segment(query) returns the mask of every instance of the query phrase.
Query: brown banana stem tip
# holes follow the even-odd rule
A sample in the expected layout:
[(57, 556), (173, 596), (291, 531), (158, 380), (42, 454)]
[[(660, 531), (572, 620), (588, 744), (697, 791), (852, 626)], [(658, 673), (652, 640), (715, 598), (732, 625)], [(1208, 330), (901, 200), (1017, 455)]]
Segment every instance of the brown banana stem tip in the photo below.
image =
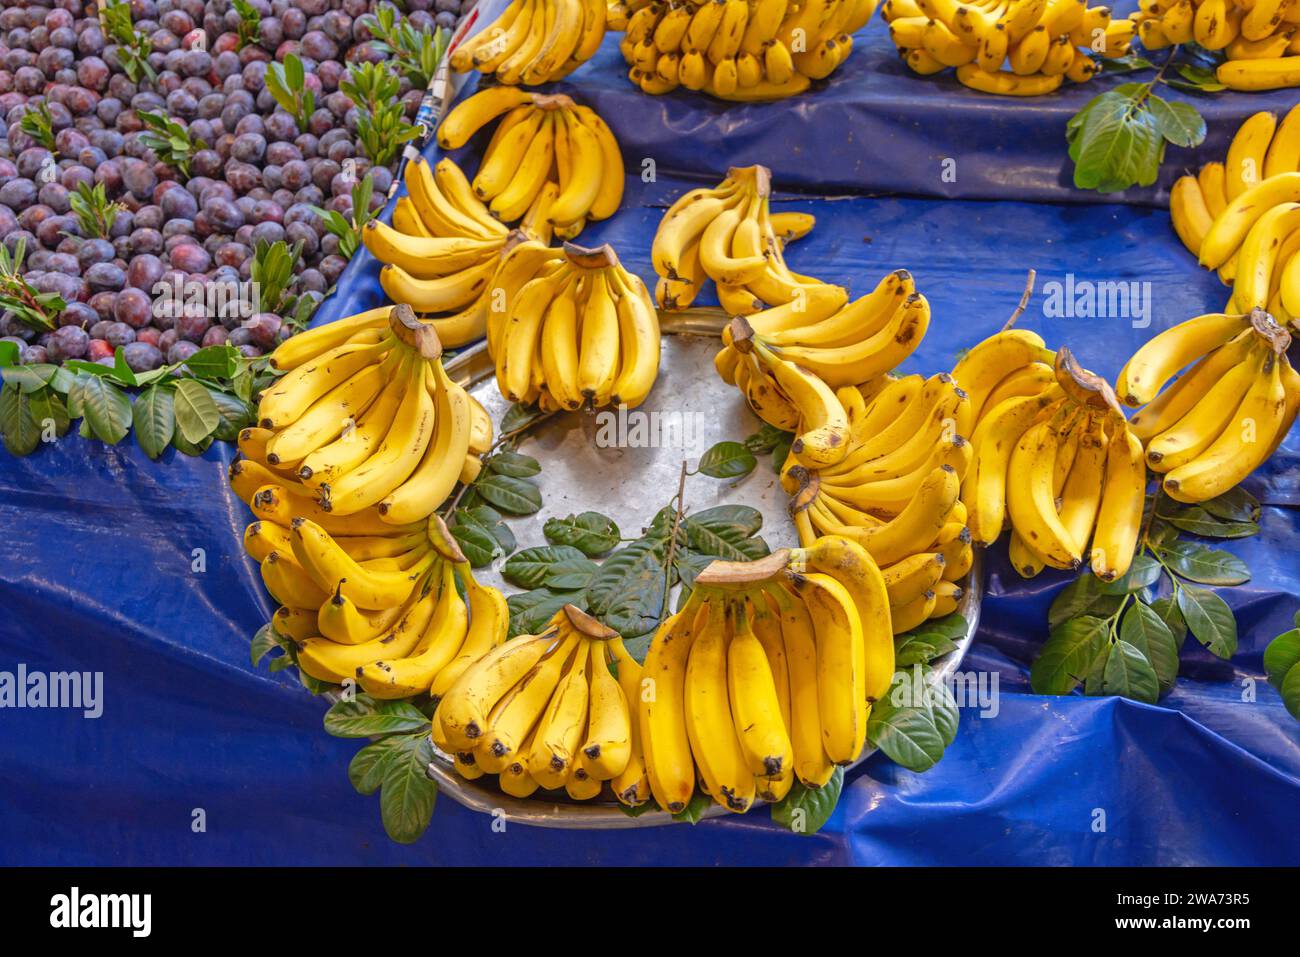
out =
[(612, 246), (607, 243), (599, 247), (591, 248), (580, 246), (572, 242), (564, 242), (563, 249), (566, 257), (571, 264), (584, 268), (591, 269), (605, 268), (620, 265), (619, 260)]
[(1275, 354), (1282, 354), (1288, 349), (1291, 343), (1291, 335), (1271, 314), (1255, 306), (1250, 312), (1248, 318), (1253, 331), (1258, 335), (1263, 338)]
[(1104, 378), (1082, 367), (1073, 356), (1068, 347), (1063, 346), (1057, 351), (1055, 363), (1055, 375), (1058, 382), (1070, 398), (1080, 405), (1100, 411), (1110, 411), (1123, 418), (1123, 412), (1112, 388)]
[(426, 323), (419, 319), (412, 308), (406, 304), (394, 305), (389, 314), (389, 326), (398, 340), (416, 351), (422, 358), (432, 361), (440, 358), (442, 354), (442, 346), (432, 323)]
[(752, 351), (754, 331), (747, 319), (743, 316), (736, 316), (731, 321), (728, 326), (732, 339), (732, 346), (744, 355)]
[(562, 610), (575, 630), (587, 637), (600, 640), (610, 640), (620, 637), (619, 633), (601, 622), (573, 604), (565, 604)]
[(436, 514), (429, 515), (427, 530), (427, 536), (435, 551), (439, 553), (442, 557), (457, 564), (463, 564), (467, 559), (457, 542), (450, 532), (442, 517)]
[(572, 109), (575, 104), (571, 97), (565, 94), (543, 94), (533, 93), (532, 98), (532, 104), (541, 109), (550, 111), (558, 109)]
[[(788, 507), (789, 512), (792, 517), (810, 508), (819, 493), (820, 480), (818, 475), (801, 466), (795, 466), (790, 471), (790, 476), (800, 483), (799, 491), (792, 497)], [(796, 475), (796, 469), (800, 470), (802, 474)]]
[(781, 572), (788, 564), (790, 552), (788, 548), (782, 548), (761, 559), (749, 562), (738, 562), (715, 560), (696, 576), (695, 581), (696, 585), (728, 585), (745, 584), (769, 580)]

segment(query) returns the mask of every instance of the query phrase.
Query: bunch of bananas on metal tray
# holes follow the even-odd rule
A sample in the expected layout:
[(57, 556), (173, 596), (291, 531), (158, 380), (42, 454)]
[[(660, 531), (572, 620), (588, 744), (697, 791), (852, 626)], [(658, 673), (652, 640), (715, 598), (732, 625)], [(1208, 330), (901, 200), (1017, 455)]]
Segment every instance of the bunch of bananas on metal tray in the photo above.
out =
[(655, 297), (663, 308), (684, 309), (695, 299), (705, 281), (713, 279), (722, 308), (732, 315), (750, 315), (767, 305), (800, 304), (811, 298), (841, 305), (847, 300), (847, 290), (791, 271), (783, 258), (786, 242), (806, 234), (813, 226), (813, 217), (802, 214), (772, 215), (770, 172), (765, 166), (732, 167), (718, 187), (690, 189), (672, 204), (661, 219), (652, 244), (652, 264), (659, 278)]
[(391, 699), (443, 693), (463, 672), (506, 639), (509, 611), (499, 590), (476, 582), (469, 563), (437, 515), (405, 532), (366, 536), (332, 535), (310, 519), (295, 518), (287, 529), (267, 521), (254, 522), (245, 532), (245, 547), (263, 565), (264, 584), (281, 605), (273, 619), (275, 629), (295, 642), (297, 664), (308, 676), (334, 684), (353, 679), (374, 698)]
[(606, 31), (606, 0), (513, 0), (492, 23), (457, 46), (450, 56), (450, 68), (461, 73), (473, 70), (494, 75), (500, 83), (508, 85), (537, 85), (562, 79), (593, 56), (599, 48)]
[(440, 346), (431, 326), (420, 322), (406, 305), (371, 311), (305, 332), (282, 343), (272, 355), (271, 366), (286, 373), (263, 392), (258, 405), (258, 427), (242, 431), (238, 443), (243, 457), (232, 466), (231, 480), (236, 492), (262, 518), (288, 528), (294, 518), (308, 518), (333, 535), (372, 535), (410, 531), (440, 507), (459, 481), (473, 481), (482, 465), (478, 456), (492, 445), (492, 424), (486, 412), (442, 367)]
[(610, 6), (610, 27), (626, 31), (619, 48), (630, 67), (629, 78), (646, 93), (661, 95), (680, 86), (729, 100), (746, 101), (777, 100), (807, 91), (812, 80), (826, 78), (846, 60), (853, 48), (852, 34), (869, 22), (878, 0), (631, 0)]
[(962, 358), (952, 375), (967, 390), (975, 410), (974, 459), (961, 491), (975, 543), (988, 546), (1002, 534), (1007, 519), (1011, 527), (1010, 557), (1020, 575), (1031, 578), (1045, 567), (1074, 570), (1089, 561), (1094, 574), (1106, 582), (1123, 577), (1131, 563), (1142, 522), (1146, 483), (1142, 443), (1130, 428), (1110, 386), (1098, 376), (1081, 368), (1065, 347), (1053, 354), (1035, 333), (1012, 329), (983, 340)]
[(442, 344), (453, 349), (484, 337), (493, 278), (504, 253), (525, 237), (550, 242), (551, 228), (545, 217), (529, 215), (514, 233), (489, 213), (455, 162), (443, 158), (432, 169), (422, 156), (408, 162), (405, 173), (408, 195), (399, 199), (394, 207), (392, 227), (374, 218), (363, 227), (361, 238), (365, 246), (384, 266), (380, 273), (380, 284), (390, 299), (428, 317)]
[(801, 548), (779, 551), (761, 560), (746, 563), (714, 562), (698, 575), (685, 606), (661, 623), (654, 635), (641, 670), (642, 687), (654, 692), (639, 695), (639, 724), (649, 788), (661, 809), (676, 813), (684, 808), (699, 787), (729, 812), (744, 813), (756, 800), (781, 801), (796, 779), (812, 789), (826, 785), (836, 766), (855, 762), (862, 754), (871, 706), (889, 691), (895, 669), (888, 597), (883, 576), (866, 550), (845, 537), (827, 536)]
[(881, 569), (888, 594), (893, 631), (900, 633), (955, 611), (963, 592), (959, 584), (973, 565), (972, 542), (959, 492), (971, 460), (971, 403), (949, 374), (943, 373), (925, 379), (918, 375), (878, 378), (870, 388), (870, 397), (854, 386), (842, 387), (835, 393), (848, 414), (849, 434), (846, 457), (834, 466), (817, 469), (800, 464), (792, 452), (782, 467), (781, 484), (792, 497), (790, 508), (802, 544), (809, 545), (820, 535), (841, 535), (863, 546)]
[(1141, 41), (1148, 50), (1157, 50), (1173, 45), (1194, 42), (1204, 49), (1223, 52), (1227, 59), (1215, 69), (1218, 81), (1233, 90), (1251, 91), (1300, 86), (1300, 59), (1293, 58), (1300, 50), (1300, 38), (1295, 37), (1300, 21), (1300, 7), (1288, 0), (1140, 0), (1140, 11), (1132, 15)]
[(502, 297), (510, 304), (504, 313), (491, 313), (488, 331), (489, 352), (495, 363), (497, 382), (503, 396), (512, 402), (538, 403), (544, 411), (588, 409), (611, 405), (638, 406), (645, 400), (658, 374), (660, 355), (659, 318), (643, 281), (623, 268), (609, 244), (590, 250), (567, 242), (562, 249), (548, 250), (538, 245), (512, 251), (528, 268), (537, 263), (533, 277), (516, 286), (514, 263), (509, 256), (502, 266), (502, 275), (512, 281)]
[(1077, 83), (1087, 82), (1102, 69), (1090, 52), (1107, 59), (1127, 55), (1136, 26), (1130, 19), (1113, 20), (1109, 7), (1088, 7), (1086, 0), (886, 0), (880, 11), (901, 56), (912, 71), (929, 76), (954, 67), (959, 82), (972, 89), (991, 94), (1014, 96), (1039, 96), (1058, 89), (1065, 78)]
[(1256, 308), (1267, 309), (1281, 324), (1295, 323), (1300, 314), (1300, 107), (1295, 107), (1278, 123), (1276, 115), (1262, 110), (1243, 121), (1229, 147), (1225, 161), (1206, 163), (1195, 176), (1188, 174), (1177, 179), (1170, 192), (1170, 212), (1174, 230), (1187, 248), (1208, 268), (1216, 269), (1221, 280), (1234, 288), (1224, 311), (1244, 314)]
[[(1186, 321), (1153, 337), (1130, 358), (1118, 377), (1116, 391), (1125, 405), (1142, 406), (1129, 423), (1133, 434), (1145, 442), (1146, 465), (1162, 476), (1163, 491), (1176, 500), (1191, 503), (1207, 501), (1231, 489), (1272, 455), (1291, 427), (1300, 404), (1300, 377), (1285, 355), (1292, 338), (1270, 315), (1258, 308), (1245, 315), (1208, 314)], [(1189, 366), (1172, 384), (1175, 374)]]
[(513, 222), (527, 216), (530, 222), (552, 228), (559, 239), (573, 239), (588, 222), (608, 218), (620, 207), (624, 188), (624, 167), (621, 151), (608, 125), (591, 109), (562, 94), (543, 95), (512, 87), (492, 87), (474, 94), (457, 105), (441, 123), (436, 138), (443, 149), (458, 149), (480, 130), (500, 118), (472, 183), (473, 194), (502, 222)]
[(723, 347), (715, 357), (715, 367), (723, 379), (741, 389), (754, 413), (774, 427), (797, 434), (791, 452), (799, 464), (816, 470), (840, 465), (852, 449), (852, 428), (842, 389), (873, 391), (878, 381), (918, 347), (930, 323), (929, 302), (916, 291), (911, 275), (901, 269), (884, 278), (872, 292), (846, 305), (842, 287), (815, 285), (789, 303), (733, 320), (723, 332)]
[(570, 798), (581, 801), (598, 797), (607, 781), (618, 800), (632, 807), (650, 798), (636, 709), (641, 696), (641, 668), (627, 651), (619, 635), (572, 605), (565, 605), (539, 634), (516, 637), (478, 660), (437, 693), (440, 699), (432, 721), (432, 739), (439, 749), (454, 757), (456, 771), (468, 780), (495, 773), (500, 789), (513, 797), (526, 798), (539, 789), (564, 789)]

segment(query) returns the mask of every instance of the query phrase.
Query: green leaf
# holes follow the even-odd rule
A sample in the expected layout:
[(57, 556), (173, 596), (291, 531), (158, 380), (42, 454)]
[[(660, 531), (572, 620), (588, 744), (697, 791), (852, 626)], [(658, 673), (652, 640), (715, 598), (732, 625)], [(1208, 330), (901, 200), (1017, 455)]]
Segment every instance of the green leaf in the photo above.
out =
[(1135, 94), (1122, 92), (1122, 87), (1097, 96), (1088, 106), (1082, 122), (1074, 128), (1071, 152), (1076, 164), (1074, 182), (1077, 188), (1111, 192), (1118, 191), (1133, 185), (1151, 185), (1155, 180), (1162, 155), (1164, 139), (1152, 114)]
[(324, 729), (333, 736), (349, 738), (411, 733), (428, 729), (429, 719), (407, 701), (374, 699), (365, 694), (357, 694), (354, 700), (340, 700), (333, 705), (324, 717)]
[(506, 450), (497, 453), (487, 458), (484, 463), (489, 470), (498, 474), (520, 478), (525, 478), (541, 473), (541, 466), (535, 458), (512, 451)]
[(228, 379), (233, 377), (237, 369), (240, 355), (237, 349), (229, 345), (215, 345), (201, 348), (183, 363), (194, 377), (212, 379)]
[(1218, 81), (1215, 70), (1210, 68), (1186, 63), (1175, 64), (1175, 69), (1185, 82), (1181, 82), (1168, 78), (1164, 81), (1173, 87), (1193, 92), (1219, 92), (1227, 89), (1226, 85)]
[(832, 816), (842, 791), (844, 774), (843, 767), (836, 767), (831, 777), (823, 787), (812, 789), (806, 787), (796, 780), (785, 797), (771, 808), (772, 821), (794, 833), (808, 835), (818, 832)]
[(29, 394), (28, 398), (32, 419), (41, 430), (43, 436), (48, 424), (53, 423), (55, 436), (62, 437), (68, 430), (70, 423), (70, 417), (62, 397), (51, 388), (46, 388)]
[(152, 459), (156, 459), (169, 447), (175, 428), (175, 420), (172, 392), (166, 387), (155, 385), (148, 388), (138, 396), (133, 406), (133, 424), (137, 442), (145, 453)]
[(1173, 634), (1177, 647), (1180, 649), (1187, 636), (1187, 626), (1178, 607), (1176, 599), (1171, 595), (1151, 601), (1149, 606), (1160, 618)]
[(1192, 542), (1174, 541), (1161, 550), (1161, 558), (1182, 578), (1205, 584), (1218, 585), (1234, 585), (1246, 582), (1250, 577), (1249, 569), (1241, 559), (1227, 551)]
[(210, 392), (200, 383), (191, 379), (180, 379), (175, 383), (174, 411), (176, 424), (179, 432), (187, 442), (197, 444), (213, 434), (222, 422), (222, 417)]
[(931, 707), (921, 702), (930, 692), (917, 686), (919, 668), (896, 672), (890, 691), (872, 706), (867, 729), (867, 739), (898, 764), (913, 771), (922, 772), (934, 766), (941, 758), (945, 749), (944, 738), (937, 725)]
[(1263, 664), (1270, 684), (1280, 690), (1285, 676), (1300, 663), (1300, 627), (1284, 633), (1272, 640), (1263, 653)]
[(788, 441), (792, 438), (790, 434), (769, 424), (764, 423), (757, 432), (745, 439), (744, 444), (747, 449), (756, 456), (772, 452), (784, 440)]
[(384, 776), (390, 763), (394, 758), (405, 754), (407, 748), (404, 736), (389, 736), (364, 747), (355, 754), (348, 767), (348, 777), (354, 788), (359, 794), (368, 795), (375, 793), (383, 783)]
[(1115, 581), (1102, 584), (1102, 593), (1110, 595), (1122, 595), (1140, 591), (1156, 582), (1162, 573), (1159, 563), (1149, 555), (1141, 554), (1135, 556), (1127, 573)]
[(32, 453), (39, 446), (41, 439), (41, 429), (32, 412), (30, 397), (15, 384), (6, 383), (0, 391), (0, 438), (11, 455), (24, 456)]
[(1284, 705), (1293, 717), (1300, 719), (1300, 666), (1293, 666), (1284, 678), (1280, 690)]
[(436, 784), (428, 777), (427, 768), (433, 757), (433, 747), (427, 733), (416, 737), (404, 738), (401, 750), (388, 759), (384, 770), (380, 800), (381, 814), (386, 833), (395, 842), (403, 844), (413, 843), (424, 833), (430, 822), (438, 791)]
[(458, 509), (454, 516), (454, 520), (450, 527), (451, 533), (459, 545), (473, 568), (480, 568), (490, 565), (493, 560), (504, 553), (501, 545), (490, 531), (472, 520), (464, 510)]
[(1147, 99), (1147, 105), (1151, 112), (1158, 130), (1165, 139), (1177, 146), (1188, 148), (1198, 146), (1206, 137), (1206, 122), (1192, 104), (1180, 101), (1168, 101), (1153, 95)]
[(710, 797), (696, 790), (683, 810), (672, 815), (674, 822), (694, 824), (700, 820), (713, 803)]
[(18, 366), (20, 355), (18, 344), (12, 341), (0, 341), (0, 368), (5, 368), (5, 381), (8, 382), (8, 372), (14, 367)]
[(115, 444), (127, 435), (132, 418), (132, 408), (130, 400), (121, 389), (98, 376), (81, 376), (76, 390), (78, 403), (87, 424), (95, 436), (109, 444)]
[(966, 620), (957, 612), (943, 618), (928, 621), (909, 632), (895, 636), (895, 667), (900, 668), (918, 664), (926, 664), (956, 649), (955, 640), (965, 636), (968, 626)]
[(253, 424), (255, 420), (254, 411), (250, 404), (230, 393), (204, 383), (216, 406), (222, 420), (213, 433), (213, 437), (220, 441), (235, 442), (241, 430)]
[(1048, 622), (1050, 629), (1055, 629), (1069, 619), (1086, 615), (1099, 618), (1109, 617), (1117, 610), (1123, 599), (1122, 594), (1112, 595), (1106, 593), (1104, 583), (1090, 572), (1086, 571), (1059, 592), (1049, 607)]
[(1257, 498), (1241, 487), (1238, 486), (1216, 497), (1201, 503), (1201, 507), (1213, 516), (1224, 520), (1238, 522), (1257, 522), (1260, 516), (1261, 506)]
[[(54, 367), (47, 364), (34, 364), (18, 366), (12, 365), (4, 367), (0, 375), (5, 384), (12, 384), (20, 388), (23, 393), (30, 393), (45, 387), (52, 375)], [(0, 346), (15, 346), (12, 342), (0, 341)]]
[(1119, 632), (1120, 639), (1140, 651), (1153, 668), (1160, 695), (1174, 688), (1179, 669), (1179, 645), (1173, 633), (1157, 612), (1149, 606), (1139, 601), (1130, 606), (1124, 613)]
[(733, 441), (723, 441), (714, 445), (706, 451), (700, 459), (698, 469), (700, 473), (713, 478), (724, 479), (737, 478), (748, 474), (755, 468), (757, 461), (753, 453), (743, 444)]
[(656, 627), (662, 615), (667, 589), (671, 587), (676, 571), (664, 569), (664, 543), (644, 537), (615, 552), (606, 559), (588, 587), (587, 595), (589, 610), (608, 626), (618, 631), (626, 638), (642, 635)]
[(539, 489), (534, 485), (522, 479), (500, 474), (491, 474), (475, 483), (475, 488), (486, 501), (505, 512), (514, 515), (530, 515), (540, 510), (542, 506), (542, 498)]
[(1053, 628), (1030, 672), (1030, 683), (1033, 690), (1040, 694), (1064, 695), (1074, 689), (1085, 677), (1088, 669), (1102, 650), (1108, 638), (1109, 627), (1103, 619), (1085, 616), (1068, 620)]
[(556, 593), (547, 588), (539, 588), (508, 596), (507, 603), (510, 614), (509, 638), (539, 633), (554, 614), (558, 612), (565, 604), (573, 603), (579, 605), (583, 604), (581, 597), (572, 593)]
[(613, 520), (595, 511), (586, 511), (576, 515), (570, 515), (562, 519), (556, 518), (548, 519), (544, 524), (543, 533), (547, 541), (555, 545), (572, 546), (591, 558), (608, 552), (619, 544), (621, 537), (620, 529)]
[(1115, 695), (1147, 703), (1155, 703), (1158, 696), (1158, 683), (1155, 670), (1142, 651), (1122, 639), (1113, 644), (1104, 669), (1103, 694)]
[(1201, 506), (1195, 506), (1175, 514), (1161, 515), (1165, 520), (1181, 530), (1204, 537), (1229, 539), (1253, 536), (1259, 532), (1258, 523), (1251, 522), (1224, 521), (1215, 517)]
[(559, 562), (586, 559), (581, 551), (571, 546), (563, 545), (540, 546), (519, 551), (508, 559), (502, 570), (503, 577), (512, 584), (525, 589), (534, 589), (542, 586), (551, 567)]
[(1192, 586), (1183, 586), (1177, 590), (1178, 606), (1191, 633), (1203, 645), (1215, 655), (1226, 660), (1236, 653), (1238, 641), (1236, 621), (1230, 608), (1220, 596), (1209, 590)]
[(250, 653), (251, 663), (255, 668), (268, 653), (278, 647), (283, 647), (282, 640), (271, 623), (267, 623), (256, 632), (250, 642)]
[(556, 562), (548, 567), (543, 585), (555, 591), (576, 591), (586, 589), (600, 566), (584, 557)]
[(752, 537), (762, 526), (762, 514), (747, 506), (718, 506), (693, 515), (684, 516), (681, 525), (688, 547), (700, 553), (732, 561), (751, 561), (768, 555), (768, 546), (762, 538)]
[(516, 403), (510, 406), (503, 415), (500, 427), (500, 434), (505, 435), (517, 433), (549, 416), (537, 406), (529, 406)]
[[(930, 685), (932, 717), (946, 748), (955, 741), (960, 719), (960, 715), (956, 700), (948, 686), (941, 681), (935, 679)], [(934, 674), (931, 670), (927, 674)]]

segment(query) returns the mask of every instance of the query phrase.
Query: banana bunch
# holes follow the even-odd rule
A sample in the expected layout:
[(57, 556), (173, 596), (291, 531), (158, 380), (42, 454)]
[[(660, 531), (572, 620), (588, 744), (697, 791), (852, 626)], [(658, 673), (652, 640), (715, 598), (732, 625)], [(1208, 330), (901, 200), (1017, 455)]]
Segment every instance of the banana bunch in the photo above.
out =
[[(1022, 577), (1034, 577), (1044, 566), (1072, 570), (1089, 561), (1094, 575), (1108, 582), (1124, 576), (1131, 563), (1142, 521), (1146, 482), (1142, 443), (1127, 423), (1110, 386), (1098, 376), (1081, 368), (1066, 347), (1050, 354), (1035, 334), (1010, 329), (975, 346), (954, 371), (955, 379), (972, 382), (972, 397), (978, 397), (972, 468), (963, 484), (962, 495), (975, 543), (988, 546), (999, 537), (1008, 518), (1011, 526), (1010, 558)], [(1050, 380), (1038, 368), (1051, 362)]]
[[(567, 242), (563, 249), (521, 248), (519, 269), (509, 256), (502, 264), (501, 274), (511, 281), (501, 283), (507, 310), (489, 315), (488, 342), (501, 394), (512, 402), (537, 403), (546, 411), (572, 410), (618, 405), (634, 408), (645, 400), (658, 374), (660, 351), (658, 315), (648, 291), (640, 278), (626, 271), (609, 245), (590, 250)], [(519, 275), (534, 268), (533, 277), (518, 283)]]
[(792, 498), (790, 508), (801, 543), (807, 546), (821, 536), (840, 536), (856, 542), (869, 553), (884, 574), (894, 632), (899, 633), (955, 610), (963, 592), (958, 584), (972, 567), (973, 549), (959, 490), (972, 458), (971, 444), (966, 438), (972, 425), (971, 402), (949, 374), (943, 373), (926, 379), (918, 375), (882, 378), (867, 392), (850, 385), (835, 391), (849, 417), (848, 453), (837, 465), (811, 470), (791, 454), (782, 467), (781, 485)]
[(797, 779), (812, 789), (825, 785), (837, 765), (852, 764), (862, 753), (871, 705), (888, 693), (894, 673), (894, 650), (885, 580), (869, 554), (850, 539), (830, 535), (799, 549), (779, 551), (757, 562), (714, 562), (697, 577), (691, 595), (680, 611), (663, 621), (652, 638), (642, 669), (638, 719), (650, 792), (663, 810), (681, 812), (699, 787), (718, 804), (737, 814), (747, 811), (756, 800), (779, 801)]
[(384, 265), (380, 273), (380, 284), (392, 302), (410, 306), (415, 312), (425, 315), (445, 347), (458, 347), (483, 338), (495, 271), (504, 253), (524, 238), (535, 238), (547, 244), (552, 231), (549, 222), (530, 217), (513, 233), (493, 216), (475, 194), (463, 172), (450, 159), (442, 159), (432, 169), (423, 157), (416, 157), (406, 165), (405, 178), (408, 195), (396, 201), (392, 227), (374, 218), (362, 229), (361, 242)]
[(543, 95), (507, 85), (484, 89), (458, 104), (441, 123), (436, 137), (443, 149), (460, 148), (479, 130), (500, 117), (471, 186), (476, 200), (488, 204), (492, 215), (502, 222), (512, 222), (526, 216), (551, 228), (563, 240), (575, 238), (589, 220), (607, 219), (618, 209), (624, 191), (624, 167), (621, 151), (609, 127), (594, 111), (561, 94)]
[(811, 287), (803, 299), (748, 316), (737, 316), (723, 332), (723, 347), (715, 357), (715, 365), (721, 377), (741, 390), (755, 414), (774, 427), (797, 433), (791, 449), (794, 460), (807, 468), (826, 469), (843, 463), (853, 447), (850, 411), (845, 401), (859, 403), (883, 381), (884, 375), (916, 349), (928, 328), (930, 312), (927, 300), (916, 292), (911, 275), (901, 269), (884, 278), (872, 292), (846, 305), (840, 286)]
[(337, 684), (353, 679), (370, 695), (384, 699), (406, 698), (449, 688), (459, 675), (505, 640), (509, 611), (499, 590), (475, 582), (470, 565), (437, 515), (407, 531), (367, 536), (334, 536), (310, 519), (294, 518), (288, 528), (262, 519), (247, 526), (245, 548), (260, 563), (266, 588), (280, 605), (273, 618), (273, 627), (296, 643), (298, 666), (312, 678)]
[(1279, 124), (1273, 112), (1258, 112), (1244, 121), (1232, 140), (1225, 161), (1205, 164), (1197, 175), (1186, 174), (1177, 180), (1171, 190), (1170, 211), (1174, 229), (1185, 246), (1208, 268), (1217, 269), (1220, 280), (1234, 288), (1225, 312), (1247, 313), (1256, 308), (1265, 309), (1285, 325), (1300, 317), (1300, 202), (1300, 106), (1290, 110)]
[(286, 373), (262, 393), (258, 408), (259, 427), (244, 430), (238, 442), (243, 457), (232, 469), (231, 480), (237, 494), (260, 515), (286, 525), (294, 518), (310, 518), (332, 534), (379, 534), (425, 521), (460, 482), (474, 481), (482, 465), (479, 456), (492, 445), (492, 422), (481, 405), (449, 377), (440, 360), (441, 347), (431, 325), (419, 321), (407, 305), (369, 311), (287, 339), (271, 356), (271, 366)]
[(1101, 70), (1099, 61), (1088, 54), (1114, 59), (1128, 54), (1136, 26), (1131, 19), (1114, 20), (1108, 7), (1088, 7), (1087, 0), (908, 0), (886, 0), (880, 11), (899, 54), (914, 73), (929, 76), (955, 67), (957, 79), (965, 86), (984, 93), (1013, 96), (1037, 96), (1056, 91), (1066, 78), (1076, 83), (1086, 83)]
[(664, 214), (652, 243), (652, 264), (659, 277), (655, 300), (665, 309), (686, 309), (708, 279), (715, 281), (719, 302), (730, 315), (749, 315), (768, 305), (799, 303), (811, 295), (837, 297), (840, 305), (847, 299), (847, 291), (790, 271), (783, 256), (786, 243), (807, 233), (813, 226), (813, 217), (796, 213), (779, 218), (770, 214), (770, 171), (764, 166), (731, 167), (717, 188), (691, 190), (680, 196)]
[(1217, 79), (1230, 89), (1245, 91), (1267, 90), (1300, 85), (1300, 60), (1292, 59), (1300, 50), (1300, 39), (1295, 35), (1300, 22), (1300, 9), (1290, 0), (1139, 0), (1139, 11), (1131, 16), (1143, 45), (1150, 51), (1193, 41), (1204, 49), (1223, 52), (1227, 60), (1216, 68)]
[(597, 798), (608, 780), (617, 799), (630, 807), (645, 803), (650, 794), (635, 707), (641, 696), (641, 668), (627, 651), (618, 635), (571, 604), (558, 611), (539, 635), (521, 636), (501, 645), (463, 671), (456, 680), (434, 691), (439, 700), (432, 722), (432, 741), (445, 753), (454, 755), (456, 771), (469, 780), (496, 773), (501, 791), (518, 798), (528, 797), (538, 789), (563, 789), (575, 801)]
[(450, 68), (459, 73), (476, 70), (484, 74), (494, 74), (498, 82), (507, 85), (536, 85), (556, 81), (566, 76), (593, 56), (599, 48), (606, 31), (606, 0), (513, 0), (493, 22), (455, 47), (450, 56)]
[(623, 23), (624, 36), (619, 48), (630, 68), (629, 79), (645, 92), (656, 96), (683, 87), (733, 101), (771, 101), (803, 93), (813, 80), (826, 78), (845, 61), (853, 49), (853, 34), (869, 22), (878, 0), (631, 0), (611, 8), (611, 25)]
[[(1267, 313), (1257, 308), (1245, 315), (1214, 314), (1197, 317), (1166, 330), (1142, 345), (1120, 372), (1116, 391), (1124, 404), (1143, 407), (1130, 420), (1131, 433), (1146, 443), (1146, 465), (1161, 475), (1164, 491), (1177, 501), (1192, 503), (1205, 501), (1233, 488), (1272, 454), (1290, 429), (1300, 405), (1300, 377), (1285, 356), (1292, 337)], [(1181, 376), (1165, 387), (1181, 369), (1190, 366)]]

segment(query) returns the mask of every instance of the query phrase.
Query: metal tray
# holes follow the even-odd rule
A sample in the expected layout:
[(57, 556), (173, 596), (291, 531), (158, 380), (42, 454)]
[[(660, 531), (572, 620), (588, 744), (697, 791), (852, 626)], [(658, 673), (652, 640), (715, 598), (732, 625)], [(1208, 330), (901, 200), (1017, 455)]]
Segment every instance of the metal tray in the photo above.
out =
[[(521, 445), (545, 464), (539, 480), (545, 504), (541, 514), (511, 520), (511, 528), (523, 548), (545, 543), (541, 528), (545, 518), (594, 509), (614, 519), (627, 536), (637, 531), (676, 494), (683, 459), (693, 464), (716, 441), (744, 439), (761, 425), (734, 388), (720, 380), (712, 364), (726, 316), (720, 310), (697, 310), (662, 316), (663, 354), (659, 377), (645, 405), (629, 414), (658, 414), (660, 444), (643, 447), (600, 447), (600, 426), (610, 420), (597, 414), (569, 413), (557, 415), (534, 426)], [(673, 822), (665, 811), (629, 817), (612, 798), (577, 802), (549, 791), (521, 800), (500, 792), (492, 775), (471, 782), (459, 776), (450, 757), (437, 750), (428, 770), (444, 795), (469, 809), (499, 815), (515, 823), (562, 829), (611, 829), (653, 827)], [(773, 549), (799, 544), (786, 509), (788, 499), (765, 456), (748, 476), (734, 482), (697, 475), (686, 479), (684, 502), (692, 513), (725, 503), (742, 503), (758, 509), (763, 515), (762, 535)], [(452, 357), (446, 368), (453, 380), (470, 390), (498, 424), (508, 405), (499, 393), (484, 342)], [(955, 649), (934, 665), (939, 676), (945, 680), (959, 668), (977, 626), (980, 606), (981, 571), (978, 551), (959, 608), (969, 627)], [(479, 571), (481, 580), (511, 592), (495, 567)], [(729, 813), (715, 804), (703, 816), (714, 817)], [(853, 768), (875, 752), (866, 749)]]

